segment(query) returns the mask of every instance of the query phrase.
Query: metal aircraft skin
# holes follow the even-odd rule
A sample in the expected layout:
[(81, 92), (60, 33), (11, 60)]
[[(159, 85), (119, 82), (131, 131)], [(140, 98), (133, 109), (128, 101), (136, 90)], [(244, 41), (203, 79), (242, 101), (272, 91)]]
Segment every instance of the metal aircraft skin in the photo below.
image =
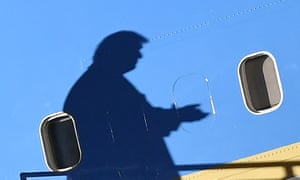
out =
[[(2, 67), (0, 72), (1, 92), (0, 108), (2, 116), (0, 136), (0, 175), (2, 180), (39, 180), (43, 179), (60, 180), (88, 180), (101, 179), (140, 180), (197, 179), (207, 168), (223, 165), (237, 160), (244, 159), (240, 165), (225, 166), (226, 170), (259, 169), (263, 166), (279, 168), (270, 179), (285, 179), (300, 176), (297, 144), (300, 140), (299, 126), (300, 94), (300, 22), (300, 0), (250, 0), (238, 2), (233, 0), (221, 1), (155, 1), (143, 2), (135, 0), (102, 2), (98, 1), (81, 2), (77, 1), (12, 1), (0, 2), (1, 41), (0, 46)], [(258, 163), (250, 160), (246, 163), (244, 158), (257, 156), (269, 151), (270, 159)], [(279, 161), (275, 156), (290, 150), (294, 152)], [(57, 130), (63, 122), (68, 122), (68, 130)], [(75, 134), (72, 138), (63, 139), (64, 133)], [(54, 117), (61, 118), (57, 124), (49, 122)], [(230, 179), (229, 175), (225, 178), (215, 175), (215, 179)]]

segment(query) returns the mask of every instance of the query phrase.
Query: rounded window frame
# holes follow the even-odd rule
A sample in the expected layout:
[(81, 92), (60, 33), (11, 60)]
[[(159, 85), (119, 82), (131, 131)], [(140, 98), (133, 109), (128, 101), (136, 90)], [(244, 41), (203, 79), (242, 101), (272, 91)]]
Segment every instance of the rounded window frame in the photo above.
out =
[[(282, 85), (275, 57), (271, 53), (267, 51), (260, 51), (248, 55), (243, 58), (240, 62), (238, 66), (238, 71), (239, 83), (243, 100), (245, 106), (249, 112), (256, 115), (260, 115), (272, 112), (278, 109), (281, 105), (283, 101), (283, 92)], [(254, 92), (257, 91), (254, 87), (249, 87), (247, 80), (246, 70), (246, 66), (247, 62), (256, 60), (265, 57), (264, 62), (255, 62), (257, 64), (252, 63), (252, 69), (255, 64), (262, 66), (260, 68), (261, 72), (259, 72), (265, 76), (257, 82), (253, 81), (254, 77), (252, 79), (252, 84), (259, 84), (257, 85), (264, 83), (261, 81), (264, 81), (265, 88), (265, 92), (268, 96), (268, 100), (273, 99), (280, 99), (273, 103), (270, 102), (270, 107), (261, 109), (256, 108), (253, 102), (253, 94), (259, 94), (259, 92)], [(276, 81), (275, 84), (266, 81), (266, 79), (272, 79), (273, 82)], [(264, 63), (270, 61), (268, 67), (264, 67)], [(270, 94), (276, 94), (278, 95), (270, 98)], [(254, 72), (252, 76), (258, 76)], [(251, 70), (248, 73), (251, 75)], [(258, 71), (257, 68), (253, 70)], [(276, 86), (276, 89), (273, 87)], [(251, 91), (252, 93), (252, 98), (251, 95)]]

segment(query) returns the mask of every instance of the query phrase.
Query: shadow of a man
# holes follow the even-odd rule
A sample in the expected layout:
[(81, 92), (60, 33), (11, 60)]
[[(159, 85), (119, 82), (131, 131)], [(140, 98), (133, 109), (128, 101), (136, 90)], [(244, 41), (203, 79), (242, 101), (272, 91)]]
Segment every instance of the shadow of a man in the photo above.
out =
[(182, 121), (193, 121), (202, 119), (208, 115), (200, 110), (197, 105), (192, 105), (177, 109), (173, 107), (166, 109), (152, 106), (140, 92), (124, 77), (124, 73), (134, 70), (138, 60), (142, 57), (140, 52), (141, 46), (149, 40), (137, 33), (129, 31), (119, 31), (108, 36), (99, 44), (94, 55), (92, 64), (86, 72), (82, 75), (69, 92), (64, 105), (64, 111), (73, 115), (77, 125), (80, 143), (82, 147), (83, 157), (82, 161), (80, 165), (69, 178), (73, 180), (78, 179), (98, 179), (113, 180), (117, 179), (144, 180), (169, 180), (178, 177), (178, 173), (166, 146), (163, 137), (167, 136), (172, 130), (176, 130)]

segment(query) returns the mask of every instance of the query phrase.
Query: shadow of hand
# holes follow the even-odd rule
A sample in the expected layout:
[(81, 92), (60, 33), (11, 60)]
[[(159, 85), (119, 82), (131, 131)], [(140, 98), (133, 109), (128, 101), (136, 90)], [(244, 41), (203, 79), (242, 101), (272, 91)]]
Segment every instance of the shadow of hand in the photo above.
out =
[(204, 112), (199, 108), (200, 104), (191, 104), (193, 105), (188, 105), (181, 108), (176, 109), (177, 112), (181, 121), (191, 122), (194, 121), (200, 120), (208, 116), (210, 114), (206, 112)]

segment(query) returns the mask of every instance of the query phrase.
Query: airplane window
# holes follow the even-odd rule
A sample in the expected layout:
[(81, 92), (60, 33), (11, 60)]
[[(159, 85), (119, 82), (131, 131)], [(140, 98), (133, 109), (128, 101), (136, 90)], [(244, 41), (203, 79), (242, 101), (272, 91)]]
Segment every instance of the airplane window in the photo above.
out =
[(49, 115), (42, 121), (40, 129), (43, 148), (48, 167), (54, 171), (66, 171), (71, 169), (77, 166), (81, 160), (81, 151), (75, 126), (75, 122), (71, 115), (61, 112), (60, 113), (56, 113)]
[(241, 89), (245, 105), (250, 112), (256, 114), (262, 114), (267, 113), (273, 111), (278, 108), (281, 104), (283, 99), (283, 95), (278, 71), (275, 59), (270, 53), (265, 51), (261, 51), (250, 55), (243, 58), (240, 64), (238, 70)]

